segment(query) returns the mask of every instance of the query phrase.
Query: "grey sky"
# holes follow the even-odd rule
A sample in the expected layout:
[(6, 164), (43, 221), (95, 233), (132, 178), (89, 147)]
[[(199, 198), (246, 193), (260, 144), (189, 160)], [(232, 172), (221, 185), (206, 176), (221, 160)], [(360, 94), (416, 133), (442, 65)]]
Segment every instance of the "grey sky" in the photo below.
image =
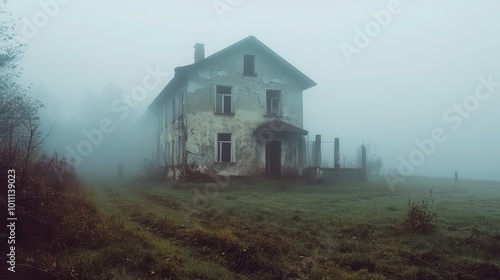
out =
[[(166, 72), (171, 72), (175, 67), (193, 63), (193, 44), (204, 42), (207, 56), (249, 35), (256, 37), (319, 84), (304, 93), (304, 127), (310, 135), (321, 134), (326, 141), (340, 136), (342, 153), (351, 157), (362, 141), (376, 145), (387, 169), (397, 168), (400, 163), (399, 156), (407, 159), (414, 150), (418, 150), (415, 140), (429, 138), (434, 129), (439, 128), (445, 132), (446, 142), (438, 143), (422, 164), (415, 167), (414, 175), (449, 176), (457, 169), (463, 177), (482, 179), (500, 180), (500, 86), (493, 87), (494, 92), (478, 102), (466, 117), (455, 112), (454, 104), (471, 101), (481, 77), (500, 82), (500, 2), (492, 0), (474, 1), (426, 1), (422, 0), (330, 1), (197, 0), (179, 1), (159, 0), (141, 1), (91, 1), (70, 1), (42, 0), (38, 1), (8, 1), (6, 9), (20, 19), (17, 30), (20, 36), (30, 35), (27, 43), (29, 48), (23, 61), (25, 79), (48, 89), (44, 100), (58, 100), (48, 105), (63, 118), (76, 118), (75, 109), (89, 88), (100, 92), (107, 82), (113, 82), (126, 92), (140, 84), (147, 73), (146, 68), (159, 66)], [(43, 26), (37, 26), (33, 16), (45, 12), (40, 3), (58, 3), (50, 6), (54, 12)], [(381, 29), (371, 29), (373, 35), (363, 47), (356, 46), (357, 28), (364, 30), (371, 25)], [(375, 14), (388, 10), (389, 5), (397, 10), (385, 24), (377, 22)], [(168, 78), (156, 92), (152, 91), (139, 106), (144, 109), (167, 82)], [(342, 48), (346, 44), (356, 47), (358, 51), (347, 58)], [(27, 19), (39, 30), (28, 28)], [(221, 13), (214, 6), (229, 8)]]

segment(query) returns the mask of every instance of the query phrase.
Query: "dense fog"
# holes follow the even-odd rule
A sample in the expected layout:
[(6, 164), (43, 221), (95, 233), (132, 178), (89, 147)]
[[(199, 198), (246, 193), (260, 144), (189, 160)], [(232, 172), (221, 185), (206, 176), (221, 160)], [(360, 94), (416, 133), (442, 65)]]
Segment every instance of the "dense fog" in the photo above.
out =
[(138, 1), (77, 1), (43, 0), (39, 1), (8, 1), (0, 5), (16, 19), (18, 39), (28, 46), (21, 64), (24, 70), (22, 78), (45, 105), (43, 112), (44, 130), (53, 132), (46, 142), (46, 149), (72, 157), (81, 172), (116, 172), (118, 164), (124, 164), (126, 172), (140, 172), (142, 160), (151, 156), (156, 144), (155, 116), (146, 108), (173, 76), (173, 68), (193, 63), (193, 45), (204, 42), (207, 56), (216, 52), (252, 34), (318, 84), (304, 93), (304, 129), (308, 130), (310, 141), (319, 133), (326, 142), (340, 137), (342, 156), (354, 159), (358, 145), (370, 144), (372, 155), (380, 155), (383, 160), (383, 169), (388, 172), (398, 168), (410, 175), (452, 177), (457, 170), (462, 178), (499, 180), (500, 138), (500, 20), (500, 3), (496, 1), (368, 1), (246, 1), (242, 0)]

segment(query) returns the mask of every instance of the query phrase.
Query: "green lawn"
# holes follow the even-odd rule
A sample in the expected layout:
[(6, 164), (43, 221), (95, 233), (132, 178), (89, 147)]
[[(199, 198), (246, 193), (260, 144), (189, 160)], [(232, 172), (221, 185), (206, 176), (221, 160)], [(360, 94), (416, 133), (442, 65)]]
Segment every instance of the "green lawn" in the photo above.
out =
[[(109, 230), (126, 232), (118, 240), (99, 249), (74, 251), (68, 259), (87, 258), (92, 261), (82, 263), (80, 268), (82, 277), (99, 279), (89, 270), (85, 270), (85, 265), (104, 265), (110, 269), (99, 271), (99, 278), (162, 279), (500, 279), (500, 182), (461, 181), (456, 190), (453, 180), (429, 178), (409, 178), (393, 192), (381, 179), (368, 183), (353, 183), (308, 185), (300, 181), (257, 178), (247, 179), (233, 179), (226, 185), (202, 183), (154, 182), (139, 180), (114, 180), (103, 178), (88, 180), (99, 210), (116, 226)], [(433, 188), (431, 212), (437, 212), (437, 230), (424, 235), (409, 231), (402, 225), (407, 213), (409, 198), (418, 202)]]

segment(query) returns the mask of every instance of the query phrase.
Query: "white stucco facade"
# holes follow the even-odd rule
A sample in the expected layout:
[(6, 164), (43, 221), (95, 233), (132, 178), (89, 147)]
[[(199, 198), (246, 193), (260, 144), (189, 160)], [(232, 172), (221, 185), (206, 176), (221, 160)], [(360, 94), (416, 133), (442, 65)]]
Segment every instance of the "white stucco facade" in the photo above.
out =
[[(160, 166), (188, 166), (202, 172), (215, 172), (221, 175), (243, 176), (269, 173), (272, 158), (274, 175), (300, 175), (304, 136), (307, 132), (303, 131), (303, 89), (315, 85), (311, 80), (306, 80), (311, 85), (305, 85), (303, 74), (288, 64), (253, 37), (249, 37), (200, 62), (176, 70), (176, 81), (172, 81), (157, 99), (155, 107), (159, 117), (159, 144)], [(245, 57), (253, 58), (251, 65), (255, 71), (250, 75), (245, 73), (248, 62)], [(275, 145), (266, 145), (272, 141)]]

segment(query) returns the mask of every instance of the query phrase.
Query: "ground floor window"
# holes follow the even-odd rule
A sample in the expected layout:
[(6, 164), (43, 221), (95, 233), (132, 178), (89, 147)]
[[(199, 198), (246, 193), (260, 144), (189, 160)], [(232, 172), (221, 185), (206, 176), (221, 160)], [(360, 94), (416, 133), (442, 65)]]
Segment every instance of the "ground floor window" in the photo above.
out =
[(228, 162), (232, 162), (232, 134), (230, 133), (218, 133), (217, 138), (217, 162), (225, 163)]

